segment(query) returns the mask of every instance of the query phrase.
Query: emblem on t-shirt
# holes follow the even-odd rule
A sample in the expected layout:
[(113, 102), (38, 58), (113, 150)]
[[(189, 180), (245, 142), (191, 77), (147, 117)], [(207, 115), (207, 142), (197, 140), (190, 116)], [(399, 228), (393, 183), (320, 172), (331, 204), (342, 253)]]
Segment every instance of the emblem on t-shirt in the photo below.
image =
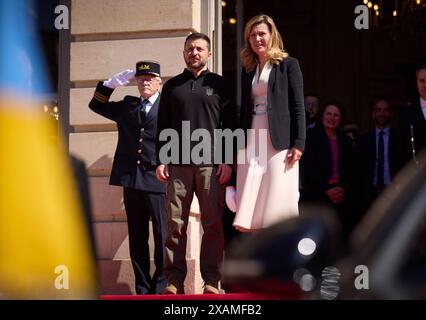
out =
[(213, 95), (214, 91), (213, 88), (209, 87), (207, 87), (206, 92), (207, 96), (209, 96)]

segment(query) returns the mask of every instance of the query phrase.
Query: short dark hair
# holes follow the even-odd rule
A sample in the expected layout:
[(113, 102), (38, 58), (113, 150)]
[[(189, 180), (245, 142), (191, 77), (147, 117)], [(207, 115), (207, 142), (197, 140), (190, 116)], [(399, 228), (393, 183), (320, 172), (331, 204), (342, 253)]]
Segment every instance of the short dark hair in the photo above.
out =
[(369, 106), (370, 107), (370, 111), (372, 112), (378, 103), (378, 102), (383, 101), (385, 101), (388, 105), (390, 109), (391, 112), (393, 112), (393, 106), (389, 99), (383, 97), (379, 97), (379, 98), (371, 102)]
[(317, 98), (319, 101), (320, 99), (319, 95), (313, 92), (308, 92), (304, 94), (304, 97), (308, 97), (308, 96)]
[(201, 39), (205, 40), (207, 43), (208, 50), (210, 51), (211, 45), (210, 39), (206, 34), (197, 32), (196, 32), (189, 34), (186, 38), (184, 44), (186, 47), (187, 42), (190, 41)]
[(424, 69), (426, 70), (426, 64), (423, 64), (419, 65), (416, 69), (416, 77), (417, 77), (420, 71)]

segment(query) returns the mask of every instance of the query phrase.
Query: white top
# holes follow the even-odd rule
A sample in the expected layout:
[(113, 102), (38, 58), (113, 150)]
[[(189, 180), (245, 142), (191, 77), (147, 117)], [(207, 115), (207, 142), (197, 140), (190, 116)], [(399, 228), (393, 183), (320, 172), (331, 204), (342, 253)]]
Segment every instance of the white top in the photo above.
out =
[(259, 63), (256, 67), (256, 72), (252, 84), (252, 99), (254, 107), (254, 113), (258, 115), (267, 113), (267, 99), (268, 83), (269, 77), (272, 67), (269, 61), (267, 61), (264, 66), (260, 74), (259, 73)]

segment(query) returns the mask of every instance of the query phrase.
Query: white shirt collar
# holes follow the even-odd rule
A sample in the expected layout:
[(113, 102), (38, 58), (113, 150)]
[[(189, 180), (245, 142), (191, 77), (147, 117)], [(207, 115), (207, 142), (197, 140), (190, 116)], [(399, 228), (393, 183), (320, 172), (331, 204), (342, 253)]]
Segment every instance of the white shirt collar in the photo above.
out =
[[(156, 93), (149, 98), (148, 99), (149, 103), (153, 105), (158, 97), (159, 96), (159, 92), (157, 91)], [(142, 96), (141, 98), (141, 102), (142, 104), (143, 100), (145, 100)]]
[(387, 127), (383, 129), (380, 129), (376, 127), (376, 135), (379, 135), (380, 131), (383, 131), (384, 133), (384, 135), (388, 135), (390, 131), (390, 127)]

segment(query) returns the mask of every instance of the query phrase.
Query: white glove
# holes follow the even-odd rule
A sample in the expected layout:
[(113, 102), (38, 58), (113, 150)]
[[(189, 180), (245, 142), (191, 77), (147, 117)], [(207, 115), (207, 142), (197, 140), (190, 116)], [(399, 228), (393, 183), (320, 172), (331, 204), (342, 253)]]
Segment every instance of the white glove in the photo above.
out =
[(227, 186), (229, 187), (226, 187), (226, 191), (225, 200), (228, 207), (232, 212), (236, 212), (237, 211), (236, 198), (236, 192), (235, 187), (231, 186)]
[(129, 84), (131, 79), (134, 78), (135, 73), (136, 72), (130, 69), (127, 69), (116, 74), (107, 80), (103, 82), (103, 85), (112, 89), (114, 89), (120, 86), (125, 86)]

